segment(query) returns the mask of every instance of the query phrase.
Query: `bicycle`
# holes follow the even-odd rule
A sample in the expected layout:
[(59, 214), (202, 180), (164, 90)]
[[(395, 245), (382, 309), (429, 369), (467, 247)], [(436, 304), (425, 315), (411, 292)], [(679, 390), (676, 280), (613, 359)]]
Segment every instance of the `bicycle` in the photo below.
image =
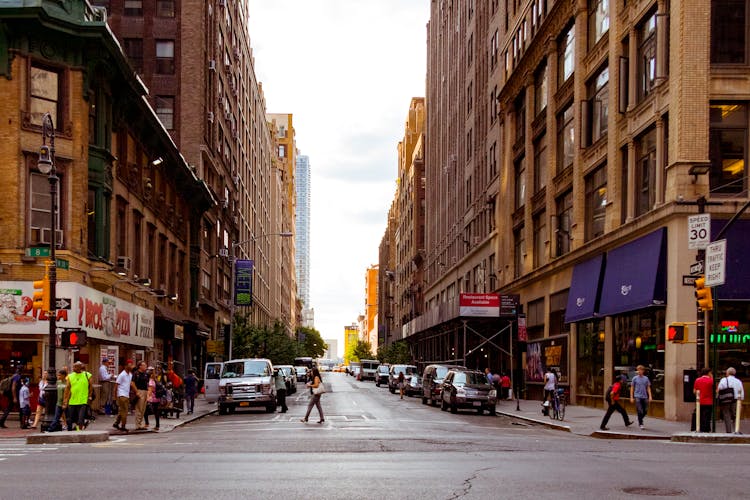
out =
[(550, 407), (549, 415), (552, 420), (556, 420), (563, 421), (564, 419), (567, 400), (564, 388), (558, 388), (557, 390), (553, 391), (553, 395)]

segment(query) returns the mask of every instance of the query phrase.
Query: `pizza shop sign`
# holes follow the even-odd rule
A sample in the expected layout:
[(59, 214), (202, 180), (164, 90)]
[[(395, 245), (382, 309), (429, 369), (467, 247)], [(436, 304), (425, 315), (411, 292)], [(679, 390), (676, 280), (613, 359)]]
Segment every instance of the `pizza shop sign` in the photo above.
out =
[[(56, 312), (56, 319), (58, 328), (86, 328), (88, 338), (122, 342), (130, 344), (149, 347), (153, 346), (154, 324), (154, 315), (152, 311), (129, 302), (76, 283), (66, 282), (58, 282), (56, 290), (59, 308)], [(24, 334), (48, 334), (48, 318), (46, 313), (33, 310), (32, 306), (33, 286), (31, 282), (0, 281), (0, 333)]]

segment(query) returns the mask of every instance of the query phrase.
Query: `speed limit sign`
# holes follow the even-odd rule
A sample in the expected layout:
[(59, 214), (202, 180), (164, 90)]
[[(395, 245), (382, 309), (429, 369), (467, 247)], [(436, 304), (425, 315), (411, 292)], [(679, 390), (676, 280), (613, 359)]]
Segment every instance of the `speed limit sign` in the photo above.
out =
[(709, 213), (693, 215), (688, 217), (688, 245), (689, 249), (705, 249), (710, 242), (711, 234), (711, 217)]

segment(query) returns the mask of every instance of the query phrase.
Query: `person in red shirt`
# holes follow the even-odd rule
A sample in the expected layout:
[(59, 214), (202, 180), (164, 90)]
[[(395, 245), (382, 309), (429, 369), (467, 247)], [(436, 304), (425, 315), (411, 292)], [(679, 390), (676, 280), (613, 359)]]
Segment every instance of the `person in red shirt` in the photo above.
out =
[(714, 382), (710, 368), (703, 368), (701, 371), (701, 377), (697, 378), (694, 384), (694, 393), (699, 398), (700, 412), (700, 421), (699, 432), (711, 432), (711, 417), (713, 410), (713, 404)]
[(630, 420), (626, 411), (619, 403), (622, 380), (620, 375), (615, 377), (613, 385), (611, 386), (611, 390), (609, 402), (609, 406), (600, 425), (600, 430), (609, 430), (606, 426), (612, 414), (617, 411), (622, 415), (625, 426), (628, 427), (634, 423)]

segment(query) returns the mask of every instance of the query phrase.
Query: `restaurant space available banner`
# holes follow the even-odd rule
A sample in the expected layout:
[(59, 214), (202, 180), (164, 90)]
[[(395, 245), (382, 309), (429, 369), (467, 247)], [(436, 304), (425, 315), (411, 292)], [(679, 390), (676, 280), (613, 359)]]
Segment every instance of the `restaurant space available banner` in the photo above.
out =
[[(153, 311), (77, 283), (67, 282), (58, 282), (56, 289), (58, 308), (56, 312), (57, 328), (82, 328), (86, 330), (88, 338), (121, 342), (148, 347), (153, 346), (154, 326), (154, 315)], [(49, 334), (49, 320), (46, 313), (32, 310), (34, 288), (32, 282), (18, 281), (0, 281), (0, 333), (19, 334)]]
[(500, 296), (495, 294), (461, 293), (459, 299), (459, 303), (460, 309), (459, 314), (463, 317), (499, 317), (500, 313)]

